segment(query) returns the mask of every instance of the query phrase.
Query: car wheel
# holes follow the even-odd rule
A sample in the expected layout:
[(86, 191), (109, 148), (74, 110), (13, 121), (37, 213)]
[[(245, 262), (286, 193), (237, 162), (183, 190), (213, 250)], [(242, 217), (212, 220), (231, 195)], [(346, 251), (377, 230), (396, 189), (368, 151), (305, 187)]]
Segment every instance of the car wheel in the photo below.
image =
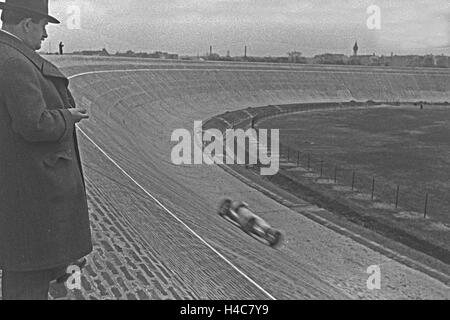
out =
[(230, 199), (226, 199), (221, 202), (221, 203), (218, 210), (218, 214), (222, 217), (230, 215), (229, 214), (229, 209), (231, 205), (231, 201)]
[(271, 230), (270, 236), (270, 240), (269, 240), (271, 247), (276, 247), (281, 244), (283, 236), (281, 232), (277, 230)]
[(242, 227), (245, 232), (250, 233), (254, 230), (254, 227), (256, 223), (256, 219), (255, 218), (251, 218), (245, 223), (246, 224)]

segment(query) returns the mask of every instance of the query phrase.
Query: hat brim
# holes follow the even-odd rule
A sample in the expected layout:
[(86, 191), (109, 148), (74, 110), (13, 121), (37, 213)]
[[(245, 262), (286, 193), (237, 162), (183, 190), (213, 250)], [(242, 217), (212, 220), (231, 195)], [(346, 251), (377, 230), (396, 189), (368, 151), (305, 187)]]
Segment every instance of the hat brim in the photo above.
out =
[(57, 24), (61, 24), (59, 20), (47, 14), (44, 14), (40, 12), (32, 10), (28, 8), (23, 7), (4, 3), (5, 2), (0, 2), (0, 10), (11, 10), (20, 11), (37, 15), (41, 16), (48, 19), (49, 23)]

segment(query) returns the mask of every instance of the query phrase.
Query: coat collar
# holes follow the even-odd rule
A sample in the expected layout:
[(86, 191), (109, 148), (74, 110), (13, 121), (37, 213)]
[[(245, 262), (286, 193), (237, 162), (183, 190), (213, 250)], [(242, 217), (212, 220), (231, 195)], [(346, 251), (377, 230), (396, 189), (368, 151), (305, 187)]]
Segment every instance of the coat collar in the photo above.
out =
[(69, 83), (66, 77), (61, 73), (57, 67), (47, 60), (43, 58), (38, 54), (34, 51), (27, 47), (22, 41), (15, 37), (5, 32), (0, 32), (0, 43), (7, 45), (18, 51), (34, 64), (40, 71), (44, 76), (51, 77), (62, 78)]
[(1, 29), (0, 28), (0, 32), (3, 32), (21, 41), (22, 41), (20, 38), (13, 34), (5, 30)]

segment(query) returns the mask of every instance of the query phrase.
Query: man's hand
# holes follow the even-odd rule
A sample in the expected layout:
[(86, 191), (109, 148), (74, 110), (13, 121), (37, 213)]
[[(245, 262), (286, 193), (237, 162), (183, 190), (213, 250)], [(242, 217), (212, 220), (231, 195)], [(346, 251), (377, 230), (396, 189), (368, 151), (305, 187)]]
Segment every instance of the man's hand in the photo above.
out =
[(73, 120), (74, 118), (75, 123), (77, 123), (84, 119), (88, 119), (89, 117), (88, 113), (87, 115), (87, 110), (83, 108), (72, 108), (68, 109), (72, 115)]

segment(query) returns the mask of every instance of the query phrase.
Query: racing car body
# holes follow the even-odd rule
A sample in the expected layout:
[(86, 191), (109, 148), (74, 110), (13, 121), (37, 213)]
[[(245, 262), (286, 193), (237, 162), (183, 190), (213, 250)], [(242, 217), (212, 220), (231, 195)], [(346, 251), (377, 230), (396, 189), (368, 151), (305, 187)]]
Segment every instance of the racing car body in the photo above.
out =
[(251, 211), (245, 202), (237, 201), (233, 201), (229, 199), (225, 199), (220, 204), (218, 212), (220, 216), (230, 219), (241, 227), (245, 232), (256, 235), (264, 239), (273, 247), (280, 245), (283, 237), (280, 231), (271, 227), (266, 221)]

